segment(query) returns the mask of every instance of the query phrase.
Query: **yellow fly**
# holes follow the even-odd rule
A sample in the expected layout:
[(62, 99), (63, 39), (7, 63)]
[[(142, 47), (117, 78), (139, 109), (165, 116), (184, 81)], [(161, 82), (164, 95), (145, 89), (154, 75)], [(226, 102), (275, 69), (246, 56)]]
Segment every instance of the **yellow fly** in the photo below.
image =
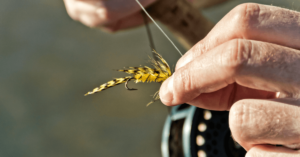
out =
[[(167, 78), (171, 76), (172, 74), (171, 70), (167, 62), (163, 59), (161, 55), (159, 54), (154, 50), (153, 49), (154, 57), (158, 57), (158, 61), (153, 58), (149, 57), (152, 64), (154, 68), (146, 67), (148, 66), (140, 67), (129, 67), (128, 69), (124, 69), (118, 70), (118, 71), (127, 73), (132, 75), (133, 76), (128, 76), (121, 78), (117, 78), (101, 85), (100, 86), (85, 94), (86, 95), (84, 96), (93, 94), (104, 90), (117, 85), (120, 84), (125, 83), (125, 85), (126, 89), (131, 90), (136, 90), (128, 88), (127, 83), (131, 80), (135, 80), (135, 83), (141, 82), (145, 83), (146, 82), (156, 82), (160, 83), (164, 82)], [(159, 96), (159, 91), (158, 91), (153, 95), (154, 100), (153, 100), (147, 104), (147, 106), (154, 102), (155, 101), (160, 99)]]

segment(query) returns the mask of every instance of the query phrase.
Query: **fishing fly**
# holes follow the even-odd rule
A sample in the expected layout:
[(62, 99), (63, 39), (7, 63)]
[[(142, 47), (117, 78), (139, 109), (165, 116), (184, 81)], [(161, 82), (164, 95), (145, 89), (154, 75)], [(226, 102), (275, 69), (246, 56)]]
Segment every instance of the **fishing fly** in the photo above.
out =
[[(121, 69), (116, 71), (128, 73), (132, 75), (130, 76), (123, 77), (121, 78), (117, 78), (101, 85), (100, 86), (95, 88), (91, 91), (85, 94), (85, 96), (93, 94), (124, 83), (127, 90), (136, 90), (136, 89), (128, 87), (128, 82), (132, 80), (136, 83), (140, 82), (144, 83), (147, 82), (156, 82), (161, 83), (163, 82), (172, 75), (172, 73), (170, 67), (166, 61), (160, 54), (155, 51), (149, 27), (148, 27), (146, 18), (144, 18), (145, 23), (150, 44), (150, 46), (153, 50), (152, 51), (153, 56), (151, 57), (149, 56), (151, 64), (152, 64), (153, 68), (146, 66), (134, 67), (130, 67), (126, 69)], [(164, 32), (155, 21), (147, 12), (138, 0), (135, 1), (140, 5), (140, 6), (145, 13), (153, 22), (166, 37), (176, 49), (179, 53), (181, 55), (182, 55), (178, 48), (175, 45), (171, 40)], [(147, 104), (147, 106), (156, 101), (160, 99), (159, 95), (159, 91), (157, 91), (154, 95), (152, 101)]]
[[(123, 83), (125, 83), (125, 88), (128, 90), (135, 90), (137, 89), (130, 88), (128, 87), (128, 83), (131, 79), (135, 81), (135, 83), (142, 82), (142, 83), (149, 82), (156, 82), (161, 83), (165, 81), (166, 79), (172, 75), (171, 70), (167, 62), (163, 59), (161, 55), (159, 54), (154, 50), (152, 51), (159, 60), (160, 61), (157, 61), (149, 56), (151, 63), (152, 64), (154, 68), (151, 68), (147, 66), (141, 67), (130, 67), (127, 69), (121, 69), (117, 71), (124, 72), (132, 75), (121, 78), (117, 78), (101, 85), (100, 86), (95, 88), (91, 91), (85, 94), (85, 96), (88, 95), (96, 93)], [(158, 91), (153, 95), (154, 100), (153, 100), (147, 104), (147, 106), (154, 102), (155, 101), (160, 99), (159, 96), (159, 91)]]

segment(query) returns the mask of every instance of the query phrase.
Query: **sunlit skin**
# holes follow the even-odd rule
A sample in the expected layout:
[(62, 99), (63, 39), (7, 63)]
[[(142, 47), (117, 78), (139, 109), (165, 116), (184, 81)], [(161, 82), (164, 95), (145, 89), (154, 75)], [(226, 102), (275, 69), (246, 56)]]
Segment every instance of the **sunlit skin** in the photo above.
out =
[[(248, 151), (247, 157), (254, 156), (275, 157), (289, 157), (300, 156), (300, 151), (291, 149), (300, 148), (300, 103), (299, 99), (300, 83), (300, 13), (295, 11), (272, 6), (253, 4), (242, 4), (230, 11), (213, 29), (204, 39), (200, 41), (183, 56), (177, 63), (175, 73), (162, 84), (160, 91), (160, 96), (163, 103), (169, 106), (178, 105), (182, 103), (187, 103), (202, 108), (214, 110), (230, 110), (229, 121), (232, 135), (236, 141)], [(285, 145), (286, 147), (279, 148), (266, 144), (277, 145)]]
[[(88, 0), (90, 1), (84, 0), (64, 0), (66, 8), (68, 13), (73, 19), (82, 23), (89, 27), (94, 27), (101, 28), (104, 30), (111, 32), (115, 32), (119, 30), (122, 30), (142, 25), (144, 24), (143, 17), (140, 11), (141, 9), (137, 4), (135, 0)], [(155, 2), (157, 0), (139, 0), (142, 5), (146, 7)]]
[[(185, 102), (198, 107), (215, 110), (230, 110), (229, 121), (232, 135), (237, 142), (247, 150), (247, 157), (296, 157), (300, 156), (299, 150), (293, 150), (300, 148), (300, 111), (299, 107), (300, 69), (300, 13), (278, 7), (254, 4), (243, 4), (234, 8), (222, 19), (204, 39), (200, 41), (179, 60), (174, 75), (164, 82), (160, 90), (160, 96), (163, 103), (169, 106), (178, 105)], [(131, 0), (111, 0), (107, 1), (97, 0), (90, 1), (64, 0), (70, 17), (90, 27), (99, 27), (113, 31), (134, 27), (143, 23), (139, 8), (133, 6), (123, 8), (121, 3), (115, 1), (126, 3)], [(140, 0), (145, 7), (154, 2), (154, 0)], [(287, 147), (274, 147), (278, 144)]]

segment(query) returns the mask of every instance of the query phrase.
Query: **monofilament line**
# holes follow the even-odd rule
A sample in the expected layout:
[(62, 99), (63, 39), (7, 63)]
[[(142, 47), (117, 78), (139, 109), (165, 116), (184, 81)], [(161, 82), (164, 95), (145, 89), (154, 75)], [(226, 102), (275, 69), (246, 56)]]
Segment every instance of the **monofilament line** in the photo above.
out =
[(164, 35), (171, 43), (179, 53), (182, 57), (182, 53), (180, 51), (173, 42), (166, 34), (161, 28), (155, 21), (148, 13), (146, 10), (141, 4), (138, 0), (135, 1), (140, 5), (140, 6), (145, 13), (153, 22)]

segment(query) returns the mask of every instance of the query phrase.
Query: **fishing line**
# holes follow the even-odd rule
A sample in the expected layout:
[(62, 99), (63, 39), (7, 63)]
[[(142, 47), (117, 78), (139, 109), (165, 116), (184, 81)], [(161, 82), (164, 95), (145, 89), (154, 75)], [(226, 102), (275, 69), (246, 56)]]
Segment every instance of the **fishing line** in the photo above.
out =
[[(158, 58), (153, 51), (156, 50), (154, 45), (154, 41), (152, 37), (151, 30), (148, 24), (148, 21), (145, 13), (143, 12), (141, 12), (143, 16), (144, 21), (147, 33), (148, 40), (150, 44), (150, 48), (152, 52), (152, 57), (155, 61), (157, 65), (161, 65), (159, 64), (159, 60)], [(158, 66), (161, 71), (163, 71), (160, 66)]]
[(164, 35), (170, 42), (179, 53), (182, 57), (182, 53), (180, 51), (173, 42), (166, 34), (161, 28), (155, 21), (148, 13), (146, 10), (138, 0), (135, 1), (140, 5), (140, 6), (145, 13), (152, 21)]
[[(148, 21), (146, 15), (146, 13), (142, 12), (141, 12), (142, 14), (146, 29), (147, 33), (148, 40), (150, 44), (151, 51), (155, 50), (154, 40), (153, 39), (150, 27), (149, 26)], [(167, 106), (168, 114), (171, 116), (169, 117), (173, 117), (173, 113), (171, 111), (172, 107)], [(155, 53), (152, 53), (152, 55), (157, 64), (158, 65), (159, 65), (157, 55), (156, 57)], [(160, 94), (159, 93), (155, 93), (154, 96), (154, 98), (156, 94)], [(161, 70), (160, 66), (159, 67)], [(163, 71), (162, 69), (161, 71)]]
[(149, 29), (148, 21), (146, 17), (146, 14), (143, 12), (141, 12), (143, 16), (143, 18), (145, 25), (147, 33), (148, 38), (150, 45), (151, 50), (152, 52), (154, 48), (156, 50), (153, 39), (150, 28)]

